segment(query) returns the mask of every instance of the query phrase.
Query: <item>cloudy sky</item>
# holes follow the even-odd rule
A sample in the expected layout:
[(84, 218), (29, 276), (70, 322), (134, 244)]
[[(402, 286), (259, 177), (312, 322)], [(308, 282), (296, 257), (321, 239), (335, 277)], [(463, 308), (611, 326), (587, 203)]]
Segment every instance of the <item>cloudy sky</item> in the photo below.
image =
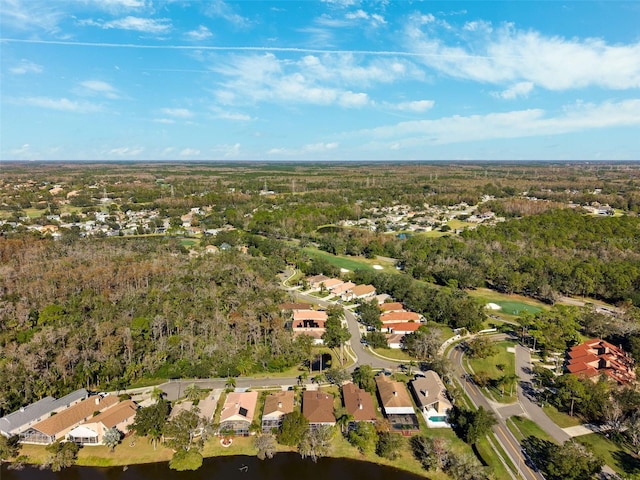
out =
[(103, 159), (284, 160), (581, 159), (640, 159), (640, 1), (501, 1), (335, 0), (313, 1), (125, 0), (0, 0), (0, 159)]

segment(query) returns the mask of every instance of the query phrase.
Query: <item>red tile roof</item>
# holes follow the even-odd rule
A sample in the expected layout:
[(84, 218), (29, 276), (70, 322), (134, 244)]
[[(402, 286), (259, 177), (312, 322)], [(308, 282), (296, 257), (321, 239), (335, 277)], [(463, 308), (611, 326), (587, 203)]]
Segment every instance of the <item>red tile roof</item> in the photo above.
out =
[(588, 378), (594, 377), (601, 374), (605, 374), (622, 384), (633, 382), (636, 378), (633, 359), (620, 348), (600, 339), (593, 339), (571, 348), (568, 353), (569, 360), (567, 364), (567, 370), (571, 373)]

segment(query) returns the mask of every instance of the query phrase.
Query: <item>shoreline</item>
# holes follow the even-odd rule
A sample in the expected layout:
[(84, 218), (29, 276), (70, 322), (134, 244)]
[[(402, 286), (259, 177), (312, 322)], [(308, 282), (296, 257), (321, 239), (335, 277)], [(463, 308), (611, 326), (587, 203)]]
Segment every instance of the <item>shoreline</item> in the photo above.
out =
[[(167, 447), (159, 445), (155, 451), (145, 437), (135, 437), (135, 448), (130, 446), (131, 439), (127, 438), (115, 448), (113, 454), (106, 446), (88, 446), (81, 448), (74, 466), (92, 468), (120, 468), (149, 464), (170, 462), (174, 451)], [(334, 439), (332, 452), (324, 458), (346, 459), (385, 466), (425, 477), (427, 473), (413, 456), (407, 448), (402, 452), (400, 457), (393, 461), (387, 460), (374, 454), (366, 455), (362, 454), (337, 433)], [(219, 457), (246, 456), (257, 458), (256, 450), (253, 446), (253, 436), (248, 437), (234, 437), (232, 446), (226, 447), (221, 446), (218, 437), (210, 438), (205, 444), (201, 452), (204, 459)], [(25, 465), (38, 466), (43, 464), (48, 455), (43, 445), (22, 445), (19, 453), (20, 457), (26, 455)], [(279, 445), (274, 457), (281, 453), (292, 453), (297, 454), (297, 448)], [(3, 462), (10, 465), (16, 463), (14, 459)]]

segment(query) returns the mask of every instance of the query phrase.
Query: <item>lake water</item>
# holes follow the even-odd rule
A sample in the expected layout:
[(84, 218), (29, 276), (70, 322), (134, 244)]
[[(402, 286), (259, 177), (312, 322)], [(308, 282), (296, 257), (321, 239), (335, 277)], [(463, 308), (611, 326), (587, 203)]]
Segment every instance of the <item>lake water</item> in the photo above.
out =
[(57, 473), (30, 467), (26, 467), (20, 471), (8, 470), (4, 464), (0, 476), (1, 480), (205, 480), (217, 479), (232, 480), (406, 480), (425, 480), (423, 477), (372, 463), (343, 459), (328, 458), (320, 459), (315, 463), (310, 460), (304, 460), (296, 453), (278, 453), (271, 459), (261, 461), (255, 457), (243, 456), (208, 458), (199, 470), (192, 472), (177, 472), (169, 469), (167, 463), (162, 463), (132, 466), (125, 470), (121, 467), (102, 468), (76, 467), (69, 468)]

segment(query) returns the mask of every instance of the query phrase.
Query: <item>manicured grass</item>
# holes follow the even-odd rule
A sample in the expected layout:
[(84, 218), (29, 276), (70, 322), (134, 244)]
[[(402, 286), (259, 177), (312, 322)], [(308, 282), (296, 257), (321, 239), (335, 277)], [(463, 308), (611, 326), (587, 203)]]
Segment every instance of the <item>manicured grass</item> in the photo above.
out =
[(579, 425), (582, 423), (578, 417), (572, 417), (565, 413), (558, 411), (554, 406), (550, 405), (544, 405), (543, 410), (552, 421), (562, 428), (565, 428)]
[[(485, 303), (495, 303), (501, 306), (501, 310), (493, 312), (497, 315), (504, 314), (516, 316), (525, 311), (532, 313), (536, 313), (544, 309), (550, 308), (541, 302), (519, 295), (508, 295), (485, 288), (480, 288), (473, 290), (466, 291), (469, 295), (480, 300)], [(493, 311), (487, 310), (488, 315)]]
[[(500, 460), (499, 455), (510, 465), (515, 472), (515, 468), (511, 463), (508, 456), (506, 454), (502, 449), (497, 441), (493, 438), (493, 443), (490, 443), (486, 436), (480, 439), (476, 444), (476, 449), (483, 462), (487, 464), (488, 466), (494, 473), (495, 478), (504, 479), (510, 478), (507, 470), (504, 464)], [(494, 445), (499, 451), (500, 452), (495, 452)]]
[(339, 268), (343, 268), (352, 271), (359, 269), (369, 270), (373, 270), (372, 265), (360, 259), (356, 260), (349, 257), (333, 255), (323, 251), (310, 247), (306, 247), (301, 249), (308, 255), (313, 258), (321, 258), (326, 260), (333, 265)]
[(529, 436), (533, 436), (543, 440), (549, 441), (555, 443), (552, 437), (551, 437), (534, 422), (526, 418), (518, 416), (512, 416), (507, 421), (507, 425), (509, 429), (520, 442)]
[[(476, 374), (484, 372), (490, 380), (495, 381), (506, 375), (515, 375), (515, 354), (506, 351), (508, 347), (513, 347), (514, 343), (510, 341), (501, 341), (494, 344), (498, 351), (495, 355), (485, 358), (472, 358), (465, 356), (470, 366)], [(511, 403), (517, 400), (515, 383), (513, 388), (505, 387), (504, 395), (499, 387), (492, 385), (488, 387), (488, 390), (495, 400), (502, 403)], [(498, 369), (498, 365), (503, 365), (503, 370)]]
[(416, 360), (401, 349), (373, 349), (374, 353), (387, 358), (403, 361), (407, 361)]
[(586, 445), (599, 456), (612, 468), (619, 474), (634, 475), (640, 475), (640, 459), (629, 450), (612, 441), (601, 434), (594, 433), (578, 437), (577, 436), (576, 440)]

